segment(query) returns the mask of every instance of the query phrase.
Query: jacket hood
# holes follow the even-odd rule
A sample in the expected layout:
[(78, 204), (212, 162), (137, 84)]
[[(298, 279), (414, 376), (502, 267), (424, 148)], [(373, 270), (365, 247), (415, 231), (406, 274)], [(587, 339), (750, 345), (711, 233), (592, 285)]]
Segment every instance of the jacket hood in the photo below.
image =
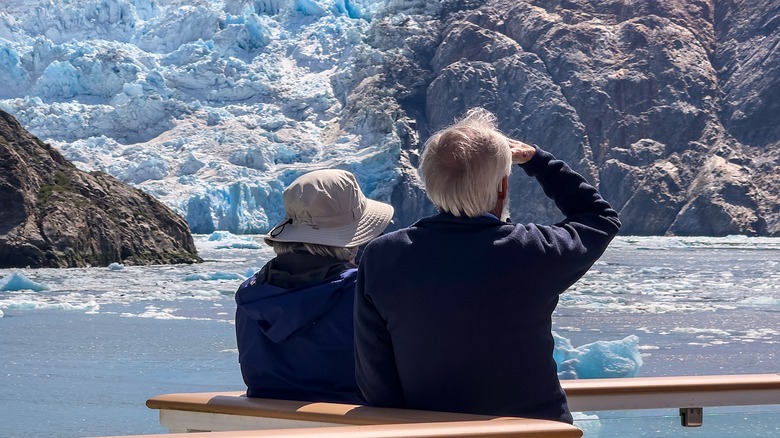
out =
[(237, 311), (246, 313), (251, 319), (256, 321), (261, 331), (274, 343), (282, 342), (298, 330), (313, 323), (324, 314), (335, 304), (342, 293), (349, 292), (354, 286), (357, 275), (357, 269), (353, 268), (347, 270), (336, 276), (317, 284), (296, 288), (284, 288), (257, 282), (257, 277), (259, 273), (244, 282), (236, 293)]

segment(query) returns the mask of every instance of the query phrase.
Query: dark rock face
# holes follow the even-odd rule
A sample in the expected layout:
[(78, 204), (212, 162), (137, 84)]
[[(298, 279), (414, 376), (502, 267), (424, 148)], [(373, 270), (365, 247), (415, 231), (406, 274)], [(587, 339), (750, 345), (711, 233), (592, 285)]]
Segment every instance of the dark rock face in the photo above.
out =
[[(599, 0), (487, 0), (466, 2), (451, 1), (399, 11), (373, 22), (374, 44), (386, 54), (386, 64), (366, 74), (376, 93), (355, 86), (345, 100), (377, 107), (383, 116), (395, 113), (395, 119), (382, 122), (384, 127), (412, 132), (402, 148), (407, 157), (417, 155), (423, 141), (471, 107), (481, 106), (496, 112), (503, 132), (551, 151), (594, 182), (622, 216), (624, 234), (663, 235), (780, 235), (780, 68), (780, 3), (773, 0)], [(512, 216), (515, 221), (554, 221), (560, 219), (539, 190), (519, 171), (511, 180)], [(429, 208), (410, 187), (417, 185), (410, 166), (399, 190), (416, 199), (394, 202), (401, 217), (417, 217)], [(406, 47), (393, 47), (386, 35), (405, 35)]]
[(105, 174), (80, 172), (56, 151), (24, 130), (12, 116), (0, 110), (0, 268), (27, 267), (66, 267), (105, 266), (113, 262), (133, 264), (191, 263), (200, 261), (187, 222), (152, 197)]

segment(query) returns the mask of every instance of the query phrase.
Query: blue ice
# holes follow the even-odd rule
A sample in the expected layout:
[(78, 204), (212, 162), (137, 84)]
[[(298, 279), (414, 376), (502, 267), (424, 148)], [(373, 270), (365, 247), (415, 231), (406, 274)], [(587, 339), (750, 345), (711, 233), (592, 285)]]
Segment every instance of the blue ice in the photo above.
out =
[(553, 332), (555, 343), (554, 358), (558, 366), (558, 374), (560, 379), (579, 379), (600, 378), (635, 377), (643, 363), (638, 347), (638, 337), (633, 334), (620, 340), (602, 340), (586, 344), (576, 348), (572, 346), (571, 341)]
[(215, 231), (210, 234), (208, 238), (209, 241), (223, 241), (228, 240), (235, 239), (236, 236), (231, 233), (227, 231)]
[[(54, 141), (84, 168), (107, 172), (159, 198), (189, 221), (192, 231), (201, 235), (219, 229), (248, 234), (265, 233), (285, 216), (281, 199), (286, 170), (297, 174), (324, 166), (341, 166), (355, 172), (367, 197), (387, 201), (399, 176), (396, 166), (400, 148), (392, 137), (356, 126), (347, 128), (334, 147), (323, 143), (318, 131), (330, 121), (332, 109), (352, 79), (313, 81), (301, 73), (310, 67), (327, 71), (347, 71), (352, 53), (363, 50), (362, 34), (368, 29), (364, 22), (391, 6), (387, 0), (226, 0), (219, 2), (196, 2), (186, 9), (175, 3), (151, 0), (86, 2), (55, 2), (40, 0), (29, 2), (2, 2), (7, 19), (0, 18), (0, 84), (0, 107), (13, 114), (40, 138)], [(235, 124), (257, 127), (257, 137), (224, 134)], [(321, 121), (309, 122), (303, 109), (326, 115)], [(181, 139), (182, 150), (168, 148), (170, 136)], [(175, 128), (176, 135), (160, 135)]]
[(20, 273), (15, 273), (0, 279), (0, 291), (10, 291), (29, 290), (38, 291), (49, 290), (48, 286), (31, 280)]
[(295, 6), (295, 10), (305, 15), (314, 16), (318, 16), (318, 17), (327, 15), (327, 13), (323, 7), (316, 2), (312, 0), (297, 0)]
[(255, 275), (260, 269), (259, 267), (255, 266), (256, 267), (249, 268), (245, 271), (244, 276), (247, 278), (249, 278)]

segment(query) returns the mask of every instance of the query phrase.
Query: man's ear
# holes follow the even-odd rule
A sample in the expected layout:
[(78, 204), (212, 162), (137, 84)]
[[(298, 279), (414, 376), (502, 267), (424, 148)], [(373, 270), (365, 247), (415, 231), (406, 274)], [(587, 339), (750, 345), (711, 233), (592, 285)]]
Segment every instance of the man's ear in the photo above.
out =
[(508, 176), (504, 176), (501, 181), (501, 184), (500, 189), (498, 193), (498, 199), (502, 200), (506, 198), (508, 193)]

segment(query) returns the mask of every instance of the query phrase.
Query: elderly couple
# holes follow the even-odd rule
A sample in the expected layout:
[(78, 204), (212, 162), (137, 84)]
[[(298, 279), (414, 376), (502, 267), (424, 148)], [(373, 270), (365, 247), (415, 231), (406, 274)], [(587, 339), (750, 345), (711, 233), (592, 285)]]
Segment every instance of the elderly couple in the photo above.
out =
[[(379, 236), (392, 220), (393, 207), (365, 198), (352, 173), (338, 170), (321, 170), (301, 175), (283, 193), (286, 218), (264, 237), (277, 255), (237, 290), (236, 324), (240, 366), (249, 397), (355, 403), (389, 407), (549, 419), (571, 423), (572, 418), (553, 357), (551, 318), (560, 294), (580, 278), (601, 255), (620, 228), (618, 214), (582, 176), (544, 150), (504, 136), (497, 128), (493, 114), (478, 108), (426, 141), (419, 169), (429, 198), (441, 211), (410, 226)], [(547, 196), (554, 201), (566, 219), (554, 225), (508, 223), (508, 179), (513, 162), (538, 181)], [(358, 268), (355, 255), (362, 244), (366, 244)]]

